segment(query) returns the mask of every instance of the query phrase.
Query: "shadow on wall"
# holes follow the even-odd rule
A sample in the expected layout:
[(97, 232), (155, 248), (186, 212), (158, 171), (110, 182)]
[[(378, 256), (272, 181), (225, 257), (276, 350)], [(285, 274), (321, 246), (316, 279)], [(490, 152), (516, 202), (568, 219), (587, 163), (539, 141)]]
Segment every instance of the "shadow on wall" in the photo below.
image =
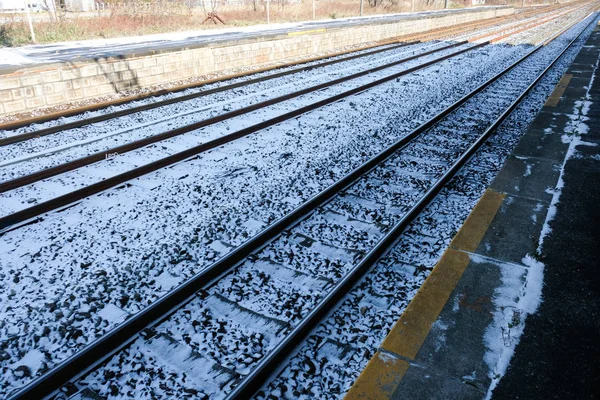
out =
[(108, 81), (113, 87), (115, 94), (125, 90), (139, 88), (140, 86), (139, 80), (137, 76), (137, 73), (130, 68), (129, 63), (123, 55), (112, 56), (113, 61), (116, 59), (127, 65), (127, 68), (117, 72), (108, 70), (105, 66), (110, 65), (110, 58), (100, 58), (94, 59), (100, 69)]
[[(110, 57), (104, 57), (94, 58), (93, 61), (96, 66), (98, 71), (96, 77), (104, 76), (106, 80), (92, 80), (93, 76), (89, 76), (90, 81), (86, 87), (92, 88), (95, 86), (103, 86), (109, 84), (112, 86), (112, 93), (120, 93), (132, 89), (140, 88), (140, 83), (136, 71), (131, 67), (125, 56), (112, 56)], [(82, 68), (75, 65), (75, 62), (68, 62), (70, 67), (76, 70), (79, 76), (75, 79), (81, 80), (89, 77), (82, 76)], [(98, 95), (110, 94), (100, 90)], [(119, 67), (116, 72), (114, 67)]]

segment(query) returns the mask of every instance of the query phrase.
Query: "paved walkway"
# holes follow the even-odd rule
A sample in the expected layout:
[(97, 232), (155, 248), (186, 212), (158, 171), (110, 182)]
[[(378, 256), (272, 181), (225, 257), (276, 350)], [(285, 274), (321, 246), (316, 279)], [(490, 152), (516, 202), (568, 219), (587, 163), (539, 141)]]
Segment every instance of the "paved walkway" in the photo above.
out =
[(599, 261), (600, 251), (600, 79), (598, 65), (600, 50), (600, 36), (596, 30), (568, 72), (572, 77), (554, 112), (543, 114), (544, 125), (561, 127), (561, 121), (577, 121), (579, 129), (584, 133), (580, 139), (588, 143), (572, 147), (577, 153), (565, 163), (562, 179), (564, 184), (554, 219), (550, 223), (551, 233), (544, 239), (542, 261), (545, 265), (543, 299), (537, 313), (527, 318), (525, 330), (506, 374), (493, 394), (496, 399), (588, 399), (600, 397), (600, 265)]

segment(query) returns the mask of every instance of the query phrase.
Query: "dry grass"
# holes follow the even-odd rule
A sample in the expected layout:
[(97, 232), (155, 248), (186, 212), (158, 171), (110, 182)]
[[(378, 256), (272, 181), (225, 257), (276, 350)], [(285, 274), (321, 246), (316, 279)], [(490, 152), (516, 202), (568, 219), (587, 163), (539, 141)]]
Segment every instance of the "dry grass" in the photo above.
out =
[[(64, 19), (56, 22), (48, 21), (35, 22), (34, 26), (36, 37), (38, 43), (49, 43), (63, 41), (118, 37), (198, 29), (200, 24), (199, 19), (192, 16), (146, 15), (137, 16), (116, 14), (112, 15)], [(27, 23), (18, 19), (14, 19), (0, 26), (0, 43), (4, 46), (17, 46), (30, 43), (29, 30)]]

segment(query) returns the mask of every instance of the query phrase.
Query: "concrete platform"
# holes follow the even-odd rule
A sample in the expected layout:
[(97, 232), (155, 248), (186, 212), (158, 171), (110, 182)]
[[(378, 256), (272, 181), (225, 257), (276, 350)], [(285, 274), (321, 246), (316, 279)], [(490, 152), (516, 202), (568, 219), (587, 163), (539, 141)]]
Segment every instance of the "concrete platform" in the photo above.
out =
[(190, 80), (207, 82), (218, 76), (222, 78), (267, 70), (292, 62), (306, 62), (314, 58), (341, 53), (361, 47), (394, 42), (413, 35), (466, 23), (513, 15), (514, 7), (494, 6), (440, 11), (391, 15), (275, 26), (238, 28), (232, 30), (179, 33), (145, 37), (89, 41), (24, 47), (15, 49), (0, 49), (0, 117), (47, 109), (48, 113), (65, 104), (100, 103), (107, 101), (106, 96), (136, 96), (139, 89), (161, 90), (165, 84), (183, 88)]
[(600, 289), (597, 257), (600, 232), (600, 73), (600, 27), (596, 27), (586, 44), (504, 166), (475, 208), (415, 297), (347, 395), (345, 399), (479, 399), (489, 397), (503, 399), (595, 398), (600, 395)]

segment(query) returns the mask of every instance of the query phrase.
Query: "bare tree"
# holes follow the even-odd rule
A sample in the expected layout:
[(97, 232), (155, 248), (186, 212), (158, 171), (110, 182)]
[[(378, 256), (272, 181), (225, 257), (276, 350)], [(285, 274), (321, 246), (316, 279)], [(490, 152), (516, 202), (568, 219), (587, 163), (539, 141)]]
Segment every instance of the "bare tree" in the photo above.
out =
[(48, 14), (52, 22), (53, 21), (57, 21), (58, 19), (56, 4), (53, 0), (43, 0), (42, 7)]

